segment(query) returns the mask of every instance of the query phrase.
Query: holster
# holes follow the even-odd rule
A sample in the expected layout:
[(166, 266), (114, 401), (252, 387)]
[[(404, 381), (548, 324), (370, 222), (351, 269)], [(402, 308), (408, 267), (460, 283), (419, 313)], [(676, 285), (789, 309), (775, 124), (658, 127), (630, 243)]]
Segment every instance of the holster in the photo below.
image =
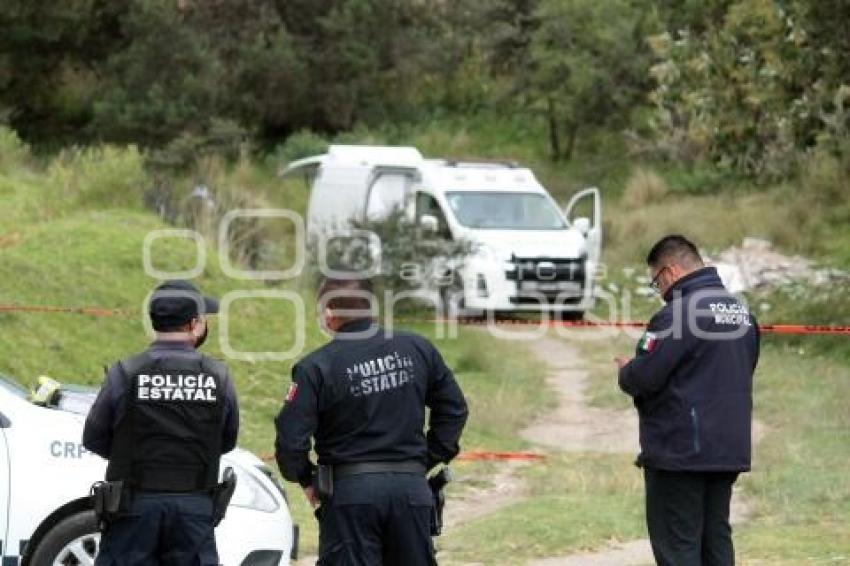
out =
[(124, 481), (101, 481), (92, 485), (90, 492), (91, 500), (98, 524), (101, 531), (105, 530), (115, 519), (121, 511), (127, 507), (129, 503), (129, 490), (125, 489), (125, 485)]
[(228, 506), (236, 488), (237, 478), (232, 468), (227, 466), (223, 474), (222, 482), (215, 486), (212, 491), (213, 505), (213, 522), (214, 526), (218, 526), (225, 517)]
[(428, 483), (433, 495), (434, 501), (431, 516), (431, 536), (440, 536), (443, 528), (443, 511), (445, 503), (445, 498), (444, 489), (447, 484), (452, 481), (451, 471), (448, 467), (444, 467), (428, 479)]
[(317, 497), (323, 502), (329, 501), (333, 496), (333, 467), (329, 465), (318, 465), (313, 480), (313, 486)]

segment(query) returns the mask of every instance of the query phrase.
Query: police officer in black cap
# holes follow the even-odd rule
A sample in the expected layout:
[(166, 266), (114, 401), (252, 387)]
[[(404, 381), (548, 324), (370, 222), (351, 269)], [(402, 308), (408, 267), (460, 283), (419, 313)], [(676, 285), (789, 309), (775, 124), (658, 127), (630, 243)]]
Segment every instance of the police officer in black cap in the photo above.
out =
[[(436, 564), (430, 530), (433, 495), (425, 478), (427, 470), (453, 459), (459, 451), (459, 439), (468, 415), (465, 399), (452, 373), (434, 346), (421, 336), (405, 332), (388, 332), (375, 324), (370, 315), (371, 288), (368, 281), (326, 279), (318, 290), (324, 326), (335, 335), (330, 343), (306, 356), (292, 368), (292, 383), (277, 420), (276, 458), (285, 479), (300, 483), (316, 512), (320, 525), (319, 565), (399, 565), (412, 566)], [(308, 457), (313, 439), (318, 457), (319, 470)], [(319, 497), (314, 486), (314, 475), (323, 493)], [(425, 433), (426, 407), (431, 409)]]
[(239, 417), (235, 391), (226, 365), (196, 351), (207, 338), (207, 316), (218, 312), (218, 301), (204, 296), (188, 281), (169, 281), (157, 287), (150, 301), (149, 311), (156, 338), (145, 352), (120, 361), (109, 369), (105, 382), (86, 420), (83, 442), (87, 449), (109, 460), (106, 476), (107, 481), (123, 481), (122, 509), (107, 526), (102, 536), (97, 566), (185, 565), (199, 566), (218, 565), (218, 558), (214, 535), (212, 489), (218, 481), (220, 455), (235, 448)]

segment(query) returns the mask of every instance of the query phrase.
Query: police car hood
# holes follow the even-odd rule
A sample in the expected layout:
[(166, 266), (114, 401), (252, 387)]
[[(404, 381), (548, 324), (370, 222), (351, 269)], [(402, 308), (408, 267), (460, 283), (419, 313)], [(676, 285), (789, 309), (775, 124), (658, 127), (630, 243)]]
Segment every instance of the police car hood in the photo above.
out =
[(88, 386), (67, 385), (63, 384), (60, 390), (59, 396), (57, 401), (48, 407), (83, 416), (87, 415), (96, 398), (97, 390)]
[(563, 229), (561, 230), (476, 230), (470, 231), (469, 236), (485, 253), (496, 254), (500, 260), (509, 260), (513, 256), (525, 258), (541, 257), (556, 258), (578, 258), (586, 253), (586, 245), (584, 236), (577, 229)]
[[(88, 414), (97, 396), (97, 389), (85, 386), (63, 384), (61, 389), (57, 404), (48, 407), (62, 412), (69, 413), (74, 416), (74, 420), (82, 422), (84, 417)], [(245, 467), (264, 467), (264, 462), (253, 453), (240, 447), (237, 447), (230, 452), (223, 455), (222, 467), (226, 466), (229, 461)]]

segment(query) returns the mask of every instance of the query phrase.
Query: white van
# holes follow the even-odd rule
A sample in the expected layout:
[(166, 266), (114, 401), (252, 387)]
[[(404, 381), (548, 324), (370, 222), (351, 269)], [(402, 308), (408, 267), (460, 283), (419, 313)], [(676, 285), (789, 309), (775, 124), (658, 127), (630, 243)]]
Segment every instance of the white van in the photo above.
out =
[[(5, 566), (93, 565), (99, 549), (100, 534), (87, 496), (91, 485), (104, 477), (106, 461), (84, 449), (81, 442), (85, 416), (94, 400), (96, 390), (79, 388), (65, 393), (66, 399), (55, 406), (40, 406), (29, 401), (27, 392), (11, 379), (0, 376), (0, 563)], [(298, 531), (291, 518), (284, 493), (267, 466), (250, 452), (237, 448), (222, 457), (221, 469), (231, 466), (237, 477), (237, 487), (224, 519), (215, 531), (220, 560), (224, 566), (282, 566), (290, 563), (290, 558), (297, 554)]]
[[(594, 304), (593, 276), (599, 263), (602, 237), (600, 191), (594, 187), (577, 192), (562, 211), (531, 171), (511, 163), (425, 159), (415, 147), (401, 147), (331, 145), (328, 153), (292, 162), (281, 174), (305, 173), (311, 188), (307, 218), (307, 234), (313, 241), (356, 220), (379, 220), (398, 207), (413, 221), (447, 239), (472, 241), (474, 252), (444, 278), (439, 291), (450, 314), (480, 313), (484, 311), (543, 311), (577, 318)], [(586, 199), (592, 200), (592, 217), (573, 218), (577, 203)]]

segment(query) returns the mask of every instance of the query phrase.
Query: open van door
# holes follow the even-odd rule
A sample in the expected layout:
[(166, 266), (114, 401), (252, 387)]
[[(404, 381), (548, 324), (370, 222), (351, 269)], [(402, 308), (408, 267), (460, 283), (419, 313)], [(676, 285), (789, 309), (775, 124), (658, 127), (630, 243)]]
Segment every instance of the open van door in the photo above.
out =
[[(580, 191), (573, 195), (564, 210), (565, 215), (572, 226), (582, 231), (586, 238), (588, 258), (594, 265), (598, 265), (601, 257), (602, 230), (601, 213), (601, 196), (599, 188), (591, 187)], [(592, 208), (591, 218), (577, 216), (577, 206), (590, 200)]]
[(405, 210), (412, 196), (411, 188), (414, 183), (420, 180), (418, 168), (379, 166), (374, 168), (373, 173), (369, 180), (364, 211), (366, 220), (378, 221), (386, 219), (395, 209)]

